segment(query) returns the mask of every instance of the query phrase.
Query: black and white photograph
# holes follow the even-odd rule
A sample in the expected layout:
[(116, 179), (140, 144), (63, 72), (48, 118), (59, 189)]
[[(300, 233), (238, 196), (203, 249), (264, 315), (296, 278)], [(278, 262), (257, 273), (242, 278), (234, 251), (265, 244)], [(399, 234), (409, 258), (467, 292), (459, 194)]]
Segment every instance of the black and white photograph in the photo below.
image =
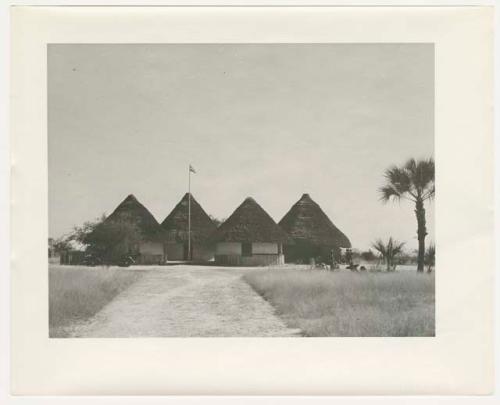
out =
[(435, 265), (434, 210), (434, 45), (429, 43), (277, 44), (51, 44), (47, 45), (49, 236), (49, 333), (51, 338), (198, 337), (308, 337), (435, 336)]
[(17, 6), (10, 9), (8, 120), (0, 120), (9, 131), (8, 218), (2, 222), (9, 235), (4, 255), (10, 271), (0, 272), (0, 350), (0, 384), (8, 403), (21, 401), (106, 402), (225, 402), (384, 401), (393, 404), (480, 398), (488, 405), (498, 398), (497, 313), (494, 308), (499, 289), (496, 229), (500, 229), (500, 217), (496, 216), (499, 166), (495, 161), (493, 7), (473, 6), (153, 6)]

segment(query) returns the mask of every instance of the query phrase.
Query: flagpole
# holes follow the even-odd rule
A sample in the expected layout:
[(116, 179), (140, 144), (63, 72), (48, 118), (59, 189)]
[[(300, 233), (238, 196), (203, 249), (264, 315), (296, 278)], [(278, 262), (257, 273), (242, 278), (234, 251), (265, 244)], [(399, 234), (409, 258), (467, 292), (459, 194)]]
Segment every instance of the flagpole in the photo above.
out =
[(189, 166), (188, 171), (188, 261), (192, 260), (191, 259), (191, 199), (190, 186), (191, 166)]

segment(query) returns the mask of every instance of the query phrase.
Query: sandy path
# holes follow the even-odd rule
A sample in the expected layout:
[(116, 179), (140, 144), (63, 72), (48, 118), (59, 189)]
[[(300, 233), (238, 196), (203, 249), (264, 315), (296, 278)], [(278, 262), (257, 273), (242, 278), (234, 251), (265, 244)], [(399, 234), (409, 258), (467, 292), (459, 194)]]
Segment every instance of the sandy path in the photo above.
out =
[(273, 307), (261, 297), (245, 282), (241, 278), (245, 271), (256, 271), (250, 270), (194, 266), (171, 266), (158, 268), (147, 273), (138, 281), (119, 295), (88, 322), (75, 328), (72, 333), (73, 337), (244, 337), (285, 336), (298, 336), (300, 331), (287, 328), (283, 321), (275, 315)]

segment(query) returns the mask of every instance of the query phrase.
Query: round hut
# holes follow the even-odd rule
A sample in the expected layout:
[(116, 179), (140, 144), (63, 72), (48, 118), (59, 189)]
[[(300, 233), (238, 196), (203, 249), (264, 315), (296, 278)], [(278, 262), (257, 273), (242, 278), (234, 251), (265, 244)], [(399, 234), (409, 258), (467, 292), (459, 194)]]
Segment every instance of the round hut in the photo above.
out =
[(216, 247), (215, 260), (218, 264), (229, 265), (253, 266), (284, 264), (283, 244), (290, 242), (287, 234), (281, 229), (264, 209), (252, 198), (248, 197), (243, 202), (219, 228), (215, 234)]
[(310, 198), (309, 194), (303, 194), (301, 198), (295, 203), (279, 223), (280, 227), (286, 232), (295, 243), (284, 247), (285, 261), (295, 263), (308, 263), (313, 259), (326, 263), (330, 262), (332, 253), (338, 258), (341, 248), (351, 248), (351, 244), (349, 240), (332, 222), (317, 203)]
[(134, 195), (130, 194), (125, 198), (109, 216), (105, 219), (104, 223), (113, 223), (126, 222), (134, 224), (141, 235), (141, 240), (138, 245), (130, 248), (137, 257), (136, 264), (161, 264), (166, 260), (164, 248), (164, 233), (158, 222), (146, 207), (140, 203)]
[[(214, 260), (215, 246), (212, 237), (217, 228), (214, 222), (195, 199), (192, 194), (186, 193), (183, 197), (161, 224), (166, 233), (167, 240), (166, 247), (167, 256), (169, 261), (185, 261), (189, 260), (202, 261)], [(188, 253), (189, 249), (188, 247), (189, 203), (190, 205), (190, 237), (191, 241), (190, 252), (190, 258)]]

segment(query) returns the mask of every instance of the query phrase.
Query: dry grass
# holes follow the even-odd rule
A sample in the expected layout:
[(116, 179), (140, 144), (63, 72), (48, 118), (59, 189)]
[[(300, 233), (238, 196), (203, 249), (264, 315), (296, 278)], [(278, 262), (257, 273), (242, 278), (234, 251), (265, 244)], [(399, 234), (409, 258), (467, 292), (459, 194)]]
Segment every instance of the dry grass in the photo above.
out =
[(65, 268), (49, 267), (49, 331), (50, 337), (66, 337), (72, 326), (93, 316), (117, 295), (137, 280), (143, 272), (101, 267), (95, 268)]
[(275, 307), (278, 313), (291, 328), (301, 328), (305, 336), (435, 336), (434, 275), (420, 274), (413, 272), (375, 273), (329, 272), (313, 270), (271, 271), (249, 273), (243, 277), (252, 287)]

